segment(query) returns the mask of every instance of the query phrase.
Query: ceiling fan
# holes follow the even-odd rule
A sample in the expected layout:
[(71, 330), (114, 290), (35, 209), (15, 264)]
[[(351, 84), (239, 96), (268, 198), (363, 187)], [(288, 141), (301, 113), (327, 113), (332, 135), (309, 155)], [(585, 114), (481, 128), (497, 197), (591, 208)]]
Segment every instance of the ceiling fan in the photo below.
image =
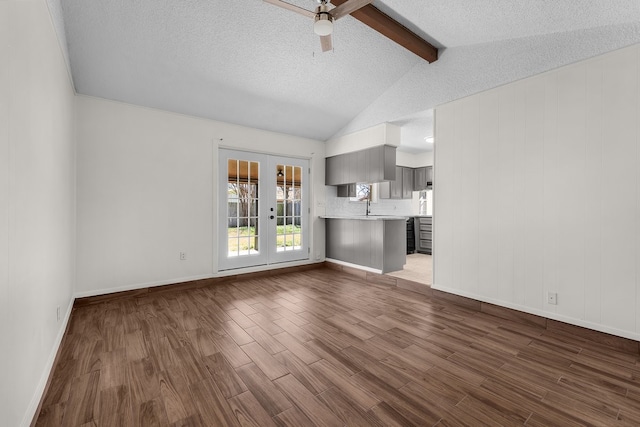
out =
[(323, 53), (332, 49), (332, 41), (331, 34), (333, 30), (333, 22), (336, 20), (348, 15), (372, 2), (374, 0), (349, 0), (334, 8), (330, 8), (331, 4), (329, 0), (318, 0), (319, 4), (314, 11), (310, 11), (301, 7), (286, 2), (281, 0), (263, 0), (266, 2), (298, 13), (308, 17), (314, 19), (314, 32), (320, 36), (321, 46)]
[[(333, 21), (350, 14), (354, 18), (358, 20), (422, 58), (431, 63), (438, 59), (438, 49), (430, 43), (375, 7), (372, 3), (373, 0), (317, 0), (319, 4), (313, 12), (282, 0), (264, 0), (264, 1), (288, 10), (299, 13), (314, 20), (314, 32), (320, 36), (322, 50), (327, 51), (332, 49), (331, 33), (333, 28)], [(336, 8), (329, 8), (332, 4)]]

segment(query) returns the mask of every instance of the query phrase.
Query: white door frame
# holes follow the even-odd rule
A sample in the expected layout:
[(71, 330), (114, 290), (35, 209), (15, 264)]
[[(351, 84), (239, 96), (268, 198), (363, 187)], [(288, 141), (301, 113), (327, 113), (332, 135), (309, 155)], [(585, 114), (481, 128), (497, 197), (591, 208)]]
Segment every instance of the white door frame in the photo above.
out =
[[(309, 227), (310, 218), (309, 209), (309, 177), (309, 160), (289, 157), (265, 154), (224, 148), (219, 148), (218, 165), (218, 247), (218, 271), (300, 260), (309, 259), (310, 246)], [(230, 256), (229, 249), (228, 229), (229, 225), (228, 214), (228, 159), (242, 160), (259, 163), (259, 183), (257, 187), (257, 217), (252, 218), (257, 226), (257, 240), (258, 244), (256, 249)], [(300, 223), (302, 241), (298, 250), (286, 250), (276, 248), (277, 236), (276, 232), (278, 219), (283, 220), (277, 217), (276, 191), (277, 187), (277, 165), (300, 167), (301, 176)]]

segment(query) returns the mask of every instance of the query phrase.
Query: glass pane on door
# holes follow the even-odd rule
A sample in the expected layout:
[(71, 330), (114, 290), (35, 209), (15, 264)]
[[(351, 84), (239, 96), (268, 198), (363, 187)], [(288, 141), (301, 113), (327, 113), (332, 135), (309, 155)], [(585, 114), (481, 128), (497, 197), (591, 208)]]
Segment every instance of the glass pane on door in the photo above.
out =
[(276, 239), (275, 243), (277, 252), (282, 252), (300, 250), (304, 244), (303, 239), (301, 214), (302, 206), (302, 167), (283, 164), (278, 164), (276, 167), (276, 204), (277, 208), (276, 217), (277, 222), (276, 227)]
[(259, 241), (261, 237), (258, 225), (258, 210), (259, 200), (258, 196), (259, 176), (259, 162), (237, 159), (228, 159), (227, 164), (227, 217), (228, 221), (226, 230), (227, 236), (227, 245), (228, 257), (238, 257), (248, 255), (258, 255), (260, 250)]
[(307, 259), (309, 255), (308, 222), (308, 179), (309, 175), (308, 160), (224, 149), (220, 149), (218, 176), (219, 201), (218, 206), (218, 270), (225, 270)]

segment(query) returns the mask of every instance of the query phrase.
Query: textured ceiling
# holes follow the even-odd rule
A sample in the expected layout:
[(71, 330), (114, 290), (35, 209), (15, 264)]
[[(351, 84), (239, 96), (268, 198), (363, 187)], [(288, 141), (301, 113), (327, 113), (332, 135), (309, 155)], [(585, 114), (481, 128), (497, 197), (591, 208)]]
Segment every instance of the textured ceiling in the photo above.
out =
[[(258, 0), (233, 1), (211, 0), (48, 0), (59, 37), (66, 46), (74, 83), (78, 93), (322, 140), (386, 122), (402, 125), (402, 150), (420, 152), (431, 148), (423, 139), (433, 131), (433, 108), (442, 103), (635, 43), (640, 42), (640, 3), (636, 0), (377, 0), (373, 4), (441, 48), (439, 61), (429, 64), (349, 16), (336, 22), (333, 37), (335, 51), (322, 54), (310, 19)], [(317, 3), (313, 0), (290, 1), (311, 10)]]
[(640, 3), (636, 0), (475, 0), (424, 1), (386, 0), (377, 4), (404, 17), (410, 17), (409, 21), (445, 46), (450, 47), (470, 45), (579, 30), (609, 25), (615, 25), (637, 21), (640, 16)]

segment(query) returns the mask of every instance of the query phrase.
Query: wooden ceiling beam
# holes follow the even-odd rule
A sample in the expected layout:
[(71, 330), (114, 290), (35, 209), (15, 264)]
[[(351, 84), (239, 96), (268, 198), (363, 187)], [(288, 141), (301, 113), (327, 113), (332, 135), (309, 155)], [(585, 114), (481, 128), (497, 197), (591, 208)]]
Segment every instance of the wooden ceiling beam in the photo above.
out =
[[(430, 63), (438, 60), (438, 49), (425, 40), (420, 37), (407, 28), (384, 13), (371, 4), (369, 4), (351, 13), (351, 16), (367, 25)], [(335, 6), (339, 6), (348, 0), (331, 0), (331, 4)]]

